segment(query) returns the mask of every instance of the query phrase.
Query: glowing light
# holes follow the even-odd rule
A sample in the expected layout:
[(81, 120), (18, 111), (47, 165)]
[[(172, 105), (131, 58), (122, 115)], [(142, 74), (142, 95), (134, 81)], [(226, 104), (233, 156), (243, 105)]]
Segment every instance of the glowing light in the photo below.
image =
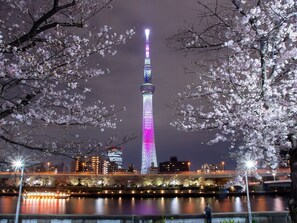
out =
[(152, 96), (154, 92), (155, 87), (151, 83), (151, 70), (149, 54), (149, 41), (150, 29), (145, 29), (146, 43), (146, 48), (145, 46), (146, 54), (144, 70), (144, 81), (145, 83), (141, 86), (141, 90), (143, 95), (143, 111), (142, 134), (142, 159), (141, 174), (145, 174), (149, 173), (151, 166), (157, 167), (157, 161), (155, 147), (154, 130), (154, 126), (152, 106)]
[(247, 169), (253, 169), (251, 168), (255, 167), (255, 162), (252, 160), (247, 160), (245, 164), (245, 165)]
[(18, 170), (24, 167), (24, 160), (21, 158), (17, 158), (17, 159), (12, 161), (12, 166), (16, 169), (14, 170)]
[(147, 41), (149, 38), (150, 33), (150, 29), (145, 29), (145, 33), (146, 39)]
[(144, 173), (148, 173), (150, 168), (152, 164), (156, 167), (157, 166), (157, 162), (155, 149), (154, 128), (153, 116), (152, 105), (152, 94), (144, 94), (143, 97), (143, 129), (142, 156), (142, 167), (141, 172)]

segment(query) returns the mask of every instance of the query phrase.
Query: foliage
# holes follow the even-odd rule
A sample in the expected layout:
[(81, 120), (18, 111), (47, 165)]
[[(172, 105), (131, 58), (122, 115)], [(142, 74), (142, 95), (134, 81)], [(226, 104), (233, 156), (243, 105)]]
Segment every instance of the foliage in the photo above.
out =
[(26, 1), (10, 0), (0, 0), (0, 7), (0, 118), (1, 128), (0, 132), (1, 158), (11, 154), (11, 149), (23, 151), (28, 150), (38, 155), (43, 154), (59, 154), (71, 156), (76, 153), (92, 153), (101, 148), (101, 144), (97, 142), (81, 142), (77, 133), (69, 130), (80, 128), (95, 127), (99, 133), (107, 128), (115, 128), (116, 116), (117, 111), (113, 105), (107, 107), (99, 100), (94, 103), (87, 102), (87, 96), (91, 90), (83, 84), (88, 80), (109, 72), (107, 68), (102, 65), (102, 59), (106, 56), (112, 56), (116, 54), (115, 45), (122, 44), (135, 32), (129, 29), (123, 34), (114, 33), (111, 28), (106, 25), (91, 26), (91, 19), (103, 10), (110, 9), (112, 0), (58, 0), (44, 1), (30, 0)]
[(295, 212), (297, 208), (297, 100), (297, 15), (297, 2), (292, 0), (274, 0), (260, 1), (232, 0), (227, 4), (214, 0), (214, 6), (198, 1), (198, 4), (206, 11), (199, 17), (199, 27), (205, 25), (204, 29), (196, 30), (194, 26), (182, 30), (170, 39), (170, 44), (174, 44), (177, 49), (198, 53), (210, 52), (210, 55), (203, 57), (214, 61), (202, 64), (199, 60), (194, 62), (195, 66), (201, 65), (199, 70), (194, 70), (198, 77), (198, 82), (188, 86), (187, 90), (179, 94), (176, 108), (178, 112), (178, 119), (172, 123), (176, 128), (186, 131), (215, 130), (217, 135), (208, 143), (217, 143), (223, 141), (231, 142), (231, 156), (237, 159), (239, 167), (246, 168), (244, 162), (250, 160), (256, 160), (259, 166), (277, 169), (280, 163), (287, 164), (289, 159), (292, 183), (292, 205), (289, 205), (291, 220), (297, 223), (297, 216)]
[(227, 5), (220, 5), (220, 1), (215, 1), (215, 5), (204, 4), (198, 0), (199, 5), (207, 12), (198, 17), (200, 26), (205, 25), (204, 29), (196, 30), (194, 26), (181, 31), (170, 39), (170, 44), (179, 49), (187, 52), (204, 53), (208, 52), (209, 56), (203, 58), (216, 58), (210, 62), (198, 61), (192, 62), (196, 66), (200, 65), (198, 70), (194, 70), (198, 77), (197, 83), (187, 86), (187, 90), (179, 94), (176, 106), (178, 118), (171, 124), (182, 131), (216, 130), (216, 136), (208, 143), (217, 143), (221, 141), (231, 141), (231, 151), (234, 157), (240, 159), (247, 157), (257, 159), (261, 167), (271, 166), (274, 170), (282, 159), (281, 150), (289, 154), (295, 149), (292, 143), (296, 139), (297, 127), (297, 108), (296, 104), (297, 98), (297, 71), (296, 61), (297, 50), (296, 19), (297, 15), (296, 2), (291, 0), (277, 1), (272, 0), (266, 1), (255, 1), (233, 0)]
[[(224, 221), (220, 221), (220, 223), (236, 223), (235, 220), (222, 220)], [(238, 222), (239, 222), (239, 221), (238, 220)]]

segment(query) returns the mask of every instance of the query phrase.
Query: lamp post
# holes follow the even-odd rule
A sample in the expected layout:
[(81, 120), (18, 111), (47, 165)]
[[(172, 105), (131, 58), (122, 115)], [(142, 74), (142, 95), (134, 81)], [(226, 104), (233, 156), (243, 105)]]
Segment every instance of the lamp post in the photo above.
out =
[(16, 170), (21, 170), (20, 181), (19, 191), (17, 203), (15, 219), (15, 223), (18, 223), (19, 222), (19, 218), (20, 208), (22, 188), (24, 172), (24, 164), (22, 160), (17, 160), (13, 162), (13, 165)]
[(50, 162), (47, 162), (47, 169), (49, 173), (50, 171)]
[(252, 223), (252, 220), (251, 207), (249, 194), (248, 177), (248, 171), (254, 167), (255, 165), (254, 161), (247, 161), (245, 164), (245, 174), (246, 188), (247, 200), (248, 216), (248, 222), (251, 223)]
[(221, 162), (223, 171), (225, 171), (225, 162), (223, 161)]

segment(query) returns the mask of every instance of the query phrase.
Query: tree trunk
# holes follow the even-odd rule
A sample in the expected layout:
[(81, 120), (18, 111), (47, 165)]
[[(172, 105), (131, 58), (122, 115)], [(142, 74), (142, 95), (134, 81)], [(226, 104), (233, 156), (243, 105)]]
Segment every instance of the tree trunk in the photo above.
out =
[(288, 203), (289, 207), (289, 211), (292, 223), (297, 223), (297, 140), (292, 136), (290, 138), (292, 145), (292, 149), (290, 152), (290, 159), (291, 177), (291, 182), (292, 180), (291, 187), (291, 198)]

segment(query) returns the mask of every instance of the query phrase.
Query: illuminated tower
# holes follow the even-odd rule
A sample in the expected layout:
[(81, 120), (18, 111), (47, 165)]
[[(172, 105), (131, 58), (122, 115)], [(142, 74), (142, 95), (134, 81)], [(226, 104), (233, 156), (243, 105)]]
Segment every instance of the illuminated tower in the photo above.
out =
[(141, 85), (140, 89), (142, 93), (143, 97), (143, 113), (142, 136), (142, 160), (141, 173), (146, 174), (150, 172), (150, 167), (157, 167), (157, 163), (155, 143), (154, 130), (153, 110), (152, 103), (153, 95), (155, 88), (151, 82), (152, 80), (151, 69), (149, 51), (149, 38), (150, 30), (146, 28), (145, 32), (146, 40), (145, 56), (144, 75), (144, 84)]

